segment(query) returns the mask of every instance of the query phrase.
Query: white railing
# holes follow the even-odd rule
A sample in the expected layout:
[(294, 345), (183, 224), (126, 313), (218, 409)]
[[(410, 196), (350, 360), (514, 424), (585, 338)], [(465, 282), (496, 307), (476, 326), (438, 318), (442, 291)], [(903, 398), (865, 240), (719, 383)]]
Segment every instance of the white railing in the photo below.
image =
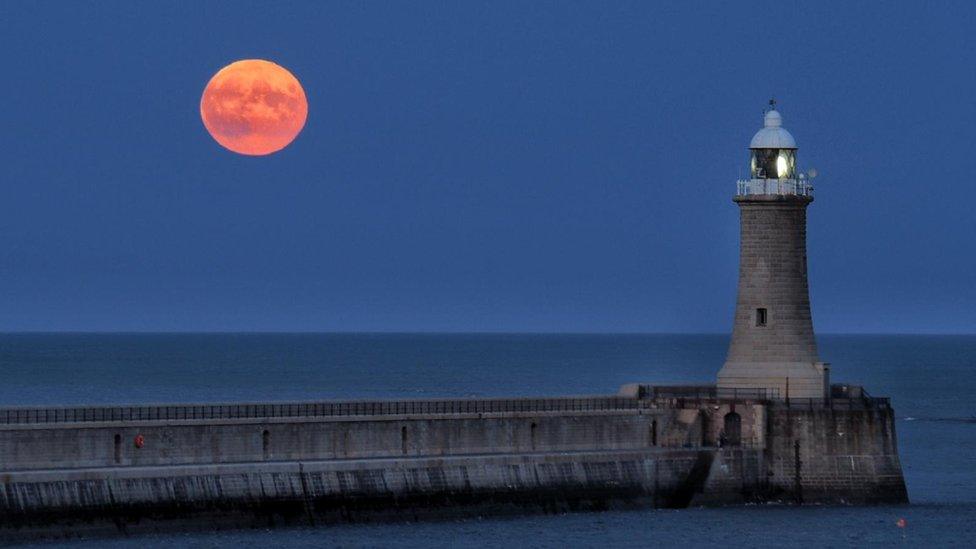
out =
[(813, 197), (813, 186), (808, 180), (794, 179), (751, 179), (737, 181), (737, 196), (762, 195), (789, 195)]

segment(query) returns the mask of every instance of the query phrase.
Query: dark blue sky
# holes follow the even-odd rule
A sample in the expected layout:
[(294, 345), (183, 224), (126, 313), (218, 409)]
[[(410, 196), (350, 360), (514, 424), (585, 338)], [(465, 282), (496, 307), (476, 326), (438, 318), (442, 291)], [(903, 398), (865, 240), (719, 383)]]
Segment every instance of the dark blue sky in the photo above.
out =
[[(698, 3), (426, 2), (186, 3), (186, 12), (145, 3), (6, 2), (0, 20), (0, 113), (0, 330), (620, 331), (725, 332), (731, 325), (737, 270), (737, 209), (731, 202), (736, 177), (748, 166), (747, 145), (772, 94), (800, 147), (800, 165), (819, 169), (817, 197), (809, 212), (809, 259), (815, 325), (822, 332), (976, 332), (976, 180), (976, 4), (971, 2), (909, 3)], [(212, 73), (233, 60), (267, 58), (289, 68), (302, 81), (310, 102), (308, 124), (293, 145), (271, 157), (240, 157), (221, 148), (206, 133), (197, 111), (201, 93)]]

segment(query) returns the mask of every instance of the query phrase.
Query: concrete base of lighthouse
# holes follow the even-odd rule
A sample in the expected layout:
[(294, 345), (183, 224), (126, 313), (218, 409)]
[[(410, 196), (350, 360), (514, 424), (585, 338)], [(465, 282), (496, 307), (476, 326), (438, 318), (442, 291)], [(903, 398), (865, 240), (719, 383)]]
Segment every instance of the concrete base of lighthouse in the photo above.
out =
[(820, 362), (796, 362), (772, 364), (768, 362), (727, 362), (718, 374), (717, 385), (720, 390), (726, 393), (733, 393), (737, 390), (750, 389), (763, 389), (771, 399), (825, 399), (829, 393), (830, 384), (829, 375), (829, 364)]

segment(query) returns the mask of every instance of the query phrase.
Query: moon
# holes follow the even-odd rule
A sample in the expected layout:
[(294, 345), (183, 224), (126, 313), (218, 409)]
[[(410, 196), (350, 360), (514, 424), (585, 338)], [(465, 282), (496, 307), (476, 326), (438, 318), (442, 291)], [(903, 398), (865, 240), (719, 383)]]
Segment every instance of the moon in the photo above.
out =
[(301, 131), (307, 119), (308, 105), (304, 90), (296, 77), (285, 68), (269, 61), (258, 59), (246, 59), (229, 64), (216, 73), (205, 87), (200, 104), (201, 117), (208, 132), (222, 146), (241, 155), (259, 156), (268, 155), (283, 149), (293, 141)]

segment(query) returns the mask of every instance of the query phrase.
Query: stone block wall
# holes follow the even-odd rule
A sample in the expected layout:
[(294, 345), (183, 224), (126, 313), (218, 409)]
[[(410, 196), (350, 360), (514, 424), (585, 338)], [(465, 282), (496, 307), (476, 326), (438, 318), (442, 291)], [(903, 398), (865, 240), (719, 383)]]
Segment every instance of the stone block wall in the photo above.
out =
[(692, 446), (698, 443), (689, 433), (697, 428), (695, 412), (677, 414), (672, 410), (644, 410), (634, 411), (575, 413), (535, 413), (402, 416), (315, 419), (187, 420), (163, 422), (131, 422), (0, 426), (0, 471), (59, 468), (110, 467), (375, 458), (475, 454), (637, 449), (658, 446)]
[(801, 503), (843, 503), (850, 504), (907, 502), (908, 498), (898, 454), (893, 409), (886, 407), (868, 407), (864, 409), (846, 409), (839, 407), (796, 409), (781, 405), (768, 408), (769, 430), (765, 455), (770, 498)]
[[(304, 526), (353, 521), (395, 520), (656, 507), (686, 507), (702, 494), (713, 459), (713, 451), (656, 448), (632, 451), (438, 457), (424, 458), (270, 463), (158, 467), (141, 471), (126, 467), (75, 471), (27, 471), (9, 474), (5, 482), (0, 482), (0, 542), (43, 537), (61, 537), (219, 528), (265, 528), (285, 525)], [(749, 478), (755, 477), (756, 449), (752, 454), (722, 461)]]
[[(374, 415), (353, 416), (49, 422), (0, 425), (0, 541), (35, 536), (69, 536), (81, 532), (141, 531), (290, 524), (578, 510), (636, 506), (676, 507), (766, 501), (817, 503), (889, 503), (907, 501), (894, 434), (893, 411), (886, 407), (792, 409), (782, 404), (712, 399), (655, 398), (620, 400), (618, 409), (567, 410), (562, 403), (522, 412), (397, 414), (398, 406), (381, 406)], [(413, 408), (427, 411), (453, 409), (440, 405)]]
[(826, 373), (818, 357), (810, 307), (807, 271), (806, 232), (806, 208), (813, 198), (802, 196), (757, 195), (735, 197), (740, 209), (741, 230), (739, 278), (732, 338), (726, 362), (718, 376), (718, 386), (722, 388), (768, 388), (778, 390), (780, 397), (823, 398), (827, 388)]

